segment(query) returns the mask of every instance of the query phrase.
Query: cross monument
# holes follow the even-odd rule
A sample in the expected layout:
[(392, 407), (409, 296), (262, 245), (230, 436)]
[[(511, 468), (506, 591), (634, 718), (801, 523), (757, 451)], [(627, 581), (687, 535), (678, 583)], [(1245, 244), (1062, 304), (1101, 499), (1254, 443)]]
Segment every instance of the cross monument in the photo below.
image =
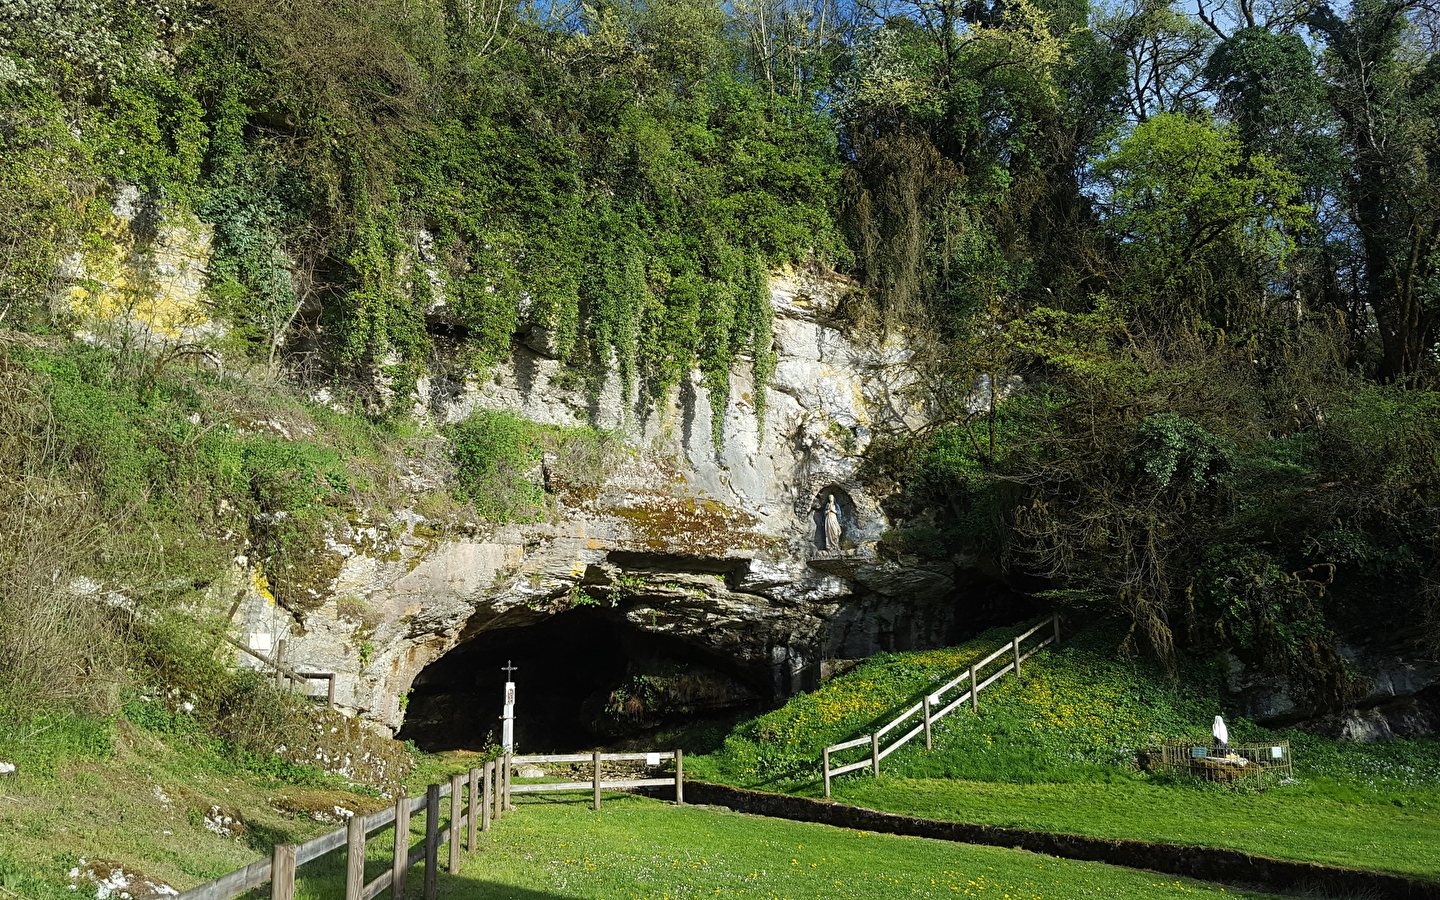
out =
[(505, 685), (502, 732), (502, 745), (506, 753), (514, 752), (514, 717), (515, 685), (513, 681), (513, 672), (517, 670), (509, 659), (506, 667), (500, 667), (507, 672), (507, 680)]

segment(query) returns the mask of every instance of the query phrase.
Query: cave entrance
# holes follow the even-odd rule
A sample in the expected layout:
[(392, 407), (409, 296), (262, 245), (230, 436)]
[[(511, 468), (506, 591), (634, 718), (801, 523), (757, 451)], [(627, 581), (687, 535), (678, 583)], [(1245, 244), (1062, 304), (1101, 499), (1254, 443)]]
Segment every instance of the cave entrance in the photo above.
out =
[(658, 739), (695, 751), (717, 741), (737, 719), (760, 710), (763, 695), (742, 671), (673, 636), (647, 633), (628, 623), (617, 608), (579, 608), (549, 617), (538, 624), (483, 631), (423, 669), (416, 678), (406, 704), (404, 721), (397, 736), (431, 752), (459, 749), (478, 750), (498, 741), (507, 659), (516, 665), (516, 748), (523, 753), (567, 752), (598, 746), (646, 748)]

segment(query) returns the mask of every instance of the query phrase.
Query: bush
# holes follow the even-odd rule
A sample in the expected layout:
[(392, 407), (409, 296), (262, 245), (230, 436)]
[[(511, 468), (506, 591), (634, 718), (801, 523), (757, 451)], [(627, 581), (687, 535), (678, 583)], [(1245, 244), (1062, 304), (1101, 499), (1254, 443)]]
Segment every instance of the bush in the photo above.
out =
[(486, 410), (473, 413), (467, 420), (449, 429), (451, 456), (456, 466), (456, 497), (472, 504), (480, 515), (494, 522), (527, 522), (542, 519), (547, 510), (545, 491), (587, 491), (598, 487), (613, 464), (620, 443), (613, 434), (593, 429), (545, 426), (508, 412)]
[(107, 713), (114, 694), (114, 675), (123, 661), (115, 611), (104, 603), (98, 591), (79, 592), (70, 586), (103, 526), (100, 505), (56, 470), (49, 439), (54, 430), (47, 405), (31, 374), (0, 353), (0, 673), (0, 715), (25, 718), (58, 703), (94, 714)]
[[(232, 651), (221, 642), (227, 624), (212, 615), (206, 590), (225, 576), (236, 553), (256, 556), (276, 597), (301, 614), (321, 598), (313, 591), (331, 560), (323, 544), (333, 519), (384, 471), (394, 436), (374, 426), (325, 411), (312, 418), (303, 407), (280, 396), (256, 398), (178, 367), (162, 373), (143, 401), (121, 355), (78, 345), (54, 352), (27, 345), (7, 351), (0, 343), (0, 672), (0, 724), (23, 736), (38, 717), (106, 720), (121, 710), (121, 696), (130, 695), (125, 711), (158, 728), (160, 712), (176, 716), (185, 702), (194, 707), (188, 714), (244, 752), (270, 753), (295, 723), (287, 704), (262, 677), (232, 671)], [(136, 701), (140, 684), (153, 705)]]

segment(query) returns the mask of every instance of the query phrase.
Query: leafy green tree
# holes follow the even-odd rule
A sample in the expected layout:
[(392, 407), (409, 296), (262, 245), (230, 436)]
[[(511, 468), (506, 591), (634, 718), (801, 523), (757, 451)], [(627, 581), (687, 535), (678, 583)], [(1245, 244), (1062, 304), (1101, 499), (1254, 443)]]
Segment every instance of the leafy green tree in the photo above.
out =
[(1181, 114), (1162, 114), (1139, 125), (1111, 153), (1097, 162), (1094, 172), (1106, 187), (1109, 226), (1117, 232), (1134, 278), (1125, 285), (1129, 296), (1147, 298), (1160, 317), (1200, 315), (1229, 328), (1241, 322), (1283, 269), (1294, 245), (1286, 229), (1303, 223), (1307, 208), (1295, 202), (1300, 189), (1297, 179), (1261, 153), (1246, 158), (1234, 132)]
[(908, 17), (893, 17), (867, 31), (857, 47), (842, 107), (845, 145), (854, 161), (847, 178), (848, 220), (861, 271), (885, 315), (913, 319), (927, 316), (947, 330), (963, 329), (969, 316), (990, 302), (1032, 290), (1038, 270), (1027, 230), (1033, 226), (1047, 243), (1065, 226), (1080, 224), (1086, 206), (1074, 177), (1076, 152), (1108, 118), (1101, 103), (1069, 104), (1062, 86), (1094, 66), (1097, 47), (1070, 7), (1022, 3), (958, 7), (941, 3), (914, 5)]
[(1312, 210), (1313, 226), (1290, 230), (1297, 249), (1288, 276), (1292, 293), (1301, 300), (1348, 312), (1353, 323), (1364, 322), (1364, 312), (1352, 303), (1338, 276), (1348, 227), (1339, 202), (1344, 163), (1334, 115), (1326, 101), (1326, 89), (1311, 48), (1298, 34), (1278, 32), (1253, 24), (1229, 35), (1218, 45), (1205, 66), (1205, 78), (1217, 97), (1216, 113), (1235, 127), (1237, 136), (1249, 153), (1264, 153), (1299, 178), (1300, 197)]

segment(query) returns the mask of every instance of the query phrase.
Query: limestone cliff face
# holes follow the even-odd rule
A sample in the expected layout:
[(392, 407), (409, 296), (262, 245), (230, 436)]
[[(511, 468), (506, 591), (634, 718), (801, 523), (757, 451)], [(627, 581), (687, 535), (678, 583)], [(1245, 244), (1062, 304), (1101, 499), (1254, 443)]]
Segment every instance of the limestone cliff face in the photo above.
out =
[[(952, 565), (906, 566), (877, 557), (876, 541), (890, 524), (858, 476), (861, 458), (876, 432), (914, 429), (928, 421), (928, 396), (902, 343), (849, 336), (833, 314), (848, 285), (834, 275), (790, 270), (775, 273), (772, 284), (778, 362), (763, 428), (753, 409), (753, 387), (745, 374), (735, 374), (718, 451), (711, 435), (709, 400), (697, 374), (658, 408), (645, 409), (612, 378), (597, 398), (563, 383), (561, 366), (532, 341), (519, 343), (512, 358), (483, 377), (456, 383), (435, 372), (421, 381), (416, 413), (439, 425), (460, 421), (477, 409), (505, 409), (548, 424), (605, 426), (625, 434), (630, 451), (598, 490), (574, 491), (552, 484), (554, 511), (543, 524), (437, 532), (417, 513), (336, 535), (334, 549), (345, 558), (320, 607), (298, 622), (258, 590), (249, 591), (240, 612), (246, 630), (289, 638), (289, 658), (304, 669), (338, 672), (337, 702), (382, 726), (396, 728), (405, 716), (403, 700), (420, 670), (458, 646), (497, 629), (535, 624), (581, 604), (599, 603), (638, 632), (670, 636), (695, 654), (743, 676), (764, 695), (781, 696), (818, 683), (822, 661), (941, 642), (962, 617)], [(823, 547), (824, 509), (833, 495), (840, 513), (842, 546)]]
[(118, 186), (96, 240), (62, 260), (59, 274), (65, 287), (52, 300), (52, 311), (57, 320), (70, 326), (78, 339), (158, 354), (184, 346), (199, 349), (199, 343), (223, 330), (223, 325), (211, 317), (205, 295), (214, 229), (191, 215), (180, 215), (146, 199), (135, 186)]
[[(831, 272), (791, 269), (772, 273), (776, 367), (762, 424), (746, 364), (736, 368), (717, 444), (707, 390), (697, 372), (658, 405), (624, 393), (617, 375), (595, 394), (552, 358), (542, 329), (518, 336), (512, 357), (482, 376), (454, 376), (464, 365), (435, 365), (410, 399), (417, 417), (436, 427), (461, 421), (478, 409), (507, 410), (545, 424), (599, 426), (623, 434), (627, 451), (601, 482), (578, 489), (542, 466), (549, 510), (543, 522), (529, 525), (441, 524), (410, 508), (379, 522), (356, 515), (330, 539), (329, 560), (312, 578), (314, 600), (303, 613), (282, 609), (268, 592), (264, 573), (242, 555), (231, 579), (239, 600), (231, 619), (240, 637), (263, 645), (286, 640), (288, 662), (301, 671), (335, 672), (337, 705), (385, 729), (401, 727), (407, 695), (420, 672), (445, 655), (504, 629), (545, 623), (579, 606), (602, 611), (611, 625), (669, 641), (669, 657), (702, 660), (707, 669), (690, 680), (690, 695), (716, 696), (724, 683), (750, 698), (775, 698), (817, 684), (826, 661), (941, 643), (965, 625), (978, 592), (961, 590), (951, 563), (894, 562), (876, 555), (876, 541), (889, 526), (880, 503), (859, 476), (860, 461), (876, 434), (914, 430), (930, 420), (930, 395), (903, 340), (851, 333), (836, 313), (851, 284)], [(176, 217), (124, 186), (117, 191), (106, 241), (66, 263), (69, 285), (57, 299), (57, 311), (86, 339), (150, 349), (197, 348), (224, 329), (204, 303), (212, 230), (192, 217)], [(840, 545), (825, 546), (825, 510), (833, 497), (839, 515)], [(415, 498), (442, 487), (416, 467)], [(436, 325), (446, 325), (446, 309), (440, 304), (429, 312)]]

